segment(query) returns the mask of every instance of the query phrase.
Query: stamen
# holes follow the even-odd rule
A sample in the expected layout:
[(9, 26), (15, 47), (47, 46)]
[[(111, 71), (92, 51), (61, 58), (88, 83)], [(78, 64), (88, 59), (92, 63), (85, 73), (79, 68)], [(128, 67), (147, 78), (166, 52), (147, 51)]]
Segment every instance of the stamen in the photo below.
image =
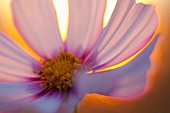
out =
[(76, 57), (76, 56), (71, 54), (67, 52), (63, 52), (61, 51), (59, 55), (53, 59), (48, 59), (48, 60), (43, 62), (43, 70), (38, 70), (40, 71), (34, 72), (42, 76), (41, 79), (45, 80), (45, 82), (40, 86), (45, 86), (49, 89), (54, 88), (54, 87), (59, 91), (66, 91), (70, 89), (73, 86), (72, 81), (73, 83), (72, 79), (78, 72), (78, 70), (82, 68), (81, 60)]

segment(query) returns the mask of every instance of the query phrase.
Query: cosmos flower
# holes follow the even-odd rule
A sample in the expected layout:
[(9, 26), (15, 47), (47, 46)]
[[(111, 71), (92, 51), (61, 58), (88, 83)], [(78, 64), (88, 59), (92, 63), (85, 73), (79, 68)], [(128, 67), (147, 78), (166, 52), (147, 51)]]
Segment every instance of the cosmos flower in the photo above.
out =
[[(104, 28), (102, 27), (103, 17), (106, 5), (106, 0), (69, 0), (69, 15), (70, 13), (67, 40), (64, 42), (62, 41), (59, 30), (55, 11), (51, 0), (13, 0), (11, 4), (13, 17), (15, 25), (21, 35), (26, 42), (42, 59), (38, 60), (1, 32), (0, 37), (0, 111), (15, 111), (26, 108), (30, 109), (34, 108), (38, 110), (39, 113), (56, 113), (60, 111), (68, 113), (74, 110), (74, 109), (81, 99), (88, 93), (95, 93), (115, 97), (126, 98), (138, 95), (144, 90), (147, 80), (147, 71), (151, 65), (149, 57), (154, 47), (159, 36), (152, 38), (158, 25), (158, 18), (155, 9), (152, 5), (136, 4), (134, 0), (118, 0), (116, 6), (107, 26)], [(118, 68), (109, 70), (104, 70), (105, 68), (116, 65), (130, 58), (135, 55), (138, 55), (133, 60)], [(104, 71), (97, 71), (102, 69)]]

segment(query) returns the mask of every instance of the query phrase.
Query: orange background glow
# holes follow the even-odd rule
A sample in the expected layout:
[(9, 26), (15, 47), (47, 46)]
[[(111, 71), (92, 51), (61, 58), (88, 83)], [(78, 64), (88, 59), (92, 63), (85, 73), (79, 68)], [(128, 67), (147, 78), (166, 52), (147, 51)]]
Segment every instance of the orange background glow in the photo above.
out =
[[(88, 94), (81, 102), (78, 109), (79, 113), (170, 113), (170, 106), (169, 108), (170, 102), (170, 67), (169, 69), (170, 63), (170, 59), (169, 61), (170, 55), (169, 51), (170, 47), (170, 31), (169, 33), (170, 25), (169, 19), (170, 17), (170, 1), (168, 0), (135, 0), (139, 3), (140, 2), (148, 4), (152, 4), (156, 6), (156, 8), (160, 21), (160, 23), (156, 32), (156, 34), (161, 32), (162, 36), (159, 41), (151, 57), (152, 62), (156, 62), (157, 66), (152, 66), (149, 72), (150, 72), (149, 78), (148, 78), (151, 83), (146, 90), (147, 90), (147, 92), (144, 96), (137, 98), (139, 99), (127, 100), (121, 100), (117, 98), (113, 98), (99, 95), (95, 94)], [(10, 9), (10, 0), (0, 0), (0, 32), (3, 32), (22, 46), (38, 59), (40, 59), (40, 57), (29, 48), (17, 31), (14, 26), (12, 20)], [(57, 12), (57, 13), (61, 19), (59, 19), (59, 24), (63, 40), (65, 40), (66, 34), (67, 36), (66, 31), (68, 22), (67, 17), (68, 19), (68, 7), (67, 9), (68, 4), (67, 0), (54, 0), (54, 4), (56, 4)], [(115, 0), (108, 0), (108, 4), (112, 4), (107, 7), (108, 11), (105, 15), (105, 20), (103, 25), (104, 27), (107, 23), (108, 19), (112, 9), (114, 8)], [(65, 11), (61, 13), (60, 8), (61, 7), (65, 7)]]

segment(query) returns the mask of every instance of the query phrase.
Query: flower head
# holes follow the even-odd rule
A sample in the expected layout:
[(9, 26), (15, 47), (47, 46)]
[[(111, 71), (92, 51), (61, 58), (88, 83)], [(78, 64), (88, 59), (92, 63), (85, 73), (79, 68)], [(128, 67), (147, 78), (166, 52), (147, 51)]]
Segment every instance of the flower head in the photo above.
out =
[[(86, 93), (96, 93), (109, 96), (125, 98), (136, 95), (143, 91), (147, 80), (147, 71), (150, 65), (150, 61), (149, 57), (155, 45), (158, 36), (151, 41), (158, 24), (158, 18), (155, 12), (155, 8), (152, 5), (136, 4), (134, 0), (118, 0), (116, 6), (108, 24), (105, 28), (102, 27), (103, 17), (106, 5), (106, 0), (69, 0), (69, 12), (70, 14), (67, 40), (64, 42), (62, 41), (58, 27), (55, 10), (51, 0), (12, 0), (12, 9), (13, 17), (16, 27), (25, 41), (42, 59), (38, 60), (31, 55), (17, 44), (9, 38), (2, 34), (0, 34), (0, 101), (0, 110), (9, 111), (15, 111), (24, 108), (34, 108), (38, 109), (40, 113), (55, 113), (64, 108), (64, 112), (71, 112)], [(138, 55), (132, 61), (118, 68), (100, 72), (98, 70), (104, 69), (122, 62), (135, 55)]]

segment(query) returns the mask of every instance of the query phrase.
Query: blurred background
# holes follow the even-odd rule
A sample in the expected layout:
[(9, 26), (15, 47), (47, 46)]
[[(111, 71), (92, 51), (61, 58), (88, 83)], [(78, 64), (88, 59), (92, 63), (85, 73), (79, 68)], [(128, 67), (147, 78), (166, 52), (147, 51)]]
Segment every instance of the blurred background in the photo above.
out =
[[(79, 105), (78, 112), (81, 113), (137, 113), (170, 113), (170, 24), (169, 20), (170, 16), (170, 1), (168, 0), (135, 0), (139, 3), (140, 2), (148, 4), (152, 4), (156, 6), (156, 8), (158, 15), (160, 19), (160, 23), (157, 30), (156, 34), (161, 33), (161, 38), (160, 38), (156, 47), (151, 57), (152, 62), (152, 66), (149, 72), (149, 78), (150, 84), (146, 94), (144, 96), (137, 99), (131, 100), (126, 100), (126, 101), (94, 94), (90, 94), (85, 97), (84, 98)], [(2, 32), (9, 36), (9, 37), (13, 39), (26, 49), (34, 56), (37, 58), (39, 58), (26, 44), (18, 33), (13, 24), (10, 9), (10, 0), (0, 0), (0, 32)], [(58, 17), (60, 17), (59, 22), (60, 28), (62, 35), (64, 41), (65, 39), (68, 20), (67, 21), (68, 16), (68, 12), (67, 14), (68, 9), (68, 5), (67, 0), (54, 0), (54, 4), (56, 5)], [(108, 0), (108, 3), (107, 12), (105, 16), (104, 26), (106, 25), (109, 18), (109, 16), (114, 8), (115, 0)], [(67, 9), (65, 10), (61, 10), (61, 8)]]

